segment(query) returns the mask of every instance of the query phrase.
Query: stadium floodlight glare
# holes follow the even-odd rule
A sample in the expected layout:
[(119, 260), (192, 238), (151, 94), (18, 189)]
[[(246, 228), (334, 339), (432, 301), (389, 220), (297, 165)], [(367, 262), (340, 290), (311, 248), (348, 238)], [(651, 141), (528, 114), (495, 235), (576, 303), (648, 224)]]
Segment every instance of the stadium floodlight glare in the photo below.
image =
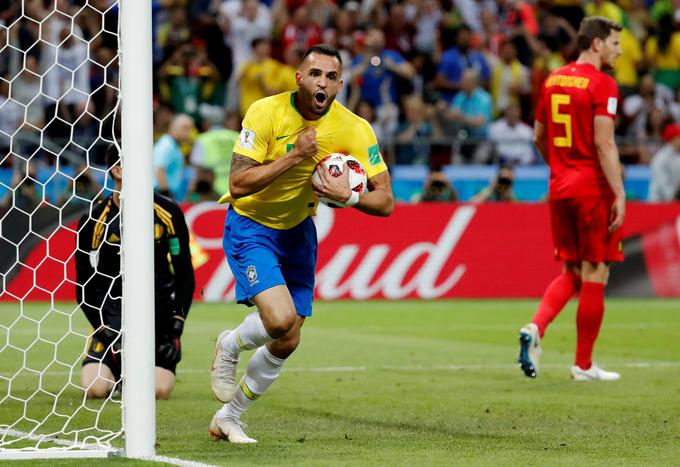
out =
[[(0, 138), (10, 144), (9, 152), (0, 154), (0, 164), (13, 161), (12, 170), (24, 168), (19, 180), (8, 185), (0, 181), (0, 193), (8, 195), (9, 209), (0, 211), (0, 248), (0, 253), (11, 252), (16, 261), (0, 271), (0, 422), (0, 460), (15, 459), (124, 456), (138, 458), (155, 457), (154, 283), (152, 133), (152, 73), (151, 0), (123, 0), (85, 4), (64, 13), (56, 0), (48, 2), (38, 14), (27, 0), (20, 0), (19, 18), (10, 24), (0, 25), (0, 53), (7, 53), (16, 69), (0, 80), (9, 90), (4, 97), (0, 92), (0, 110), (19, 109), (24, 118), (13, 133), (0, 128)], [(75, 259), (76, 222), (81, 213), (91, 211), (91, 202), (77, 195), (76, 182), (82, 173), (73, 161), (82, 162), (86, 172), (106, 178), (105, 169), (91, 161), (91, 152), (95, 144), (85, 148), (74, 138), (76, 122), (61, 121), (58, 112), (45, 116), (45, 127), (29, 121), (30, 105), (61, 105), (60, 97), (51, 96), (44, 82), (52, 71), (70, 76), (70, 85), (58, 89), (62, 97), (76, 96), (99, 128), (98, 143), (115, 142), (113, 124), (119, 118), (124, 185), (121, 194), (122, 347), (122, 397), (116, 392), (101, 400), (87, 400), (79, 384), (81, 364), (91, 333), (77, 304), (58, 302), (58, 288), (76, 286), (69, 266)], [(92, 44), (105, 34), (105, 15), (118, 16), (119, 29), (108, 34), (117, 35), (118, 61), (99, 63)], [(94, 93), (103, 90), (117, 94), (117, 103), (105, 118), (89, 114)], [(23, 75), (32, 75), (41, 82), (30, 102), (16, 98), (12, 89)], [(78, 75), (91, 67), (103, 68), (104, 83), (87, 93), (78, 88)], [(58, 151), (44, 129), (54, 121), (71, 126), (71, 140)], [(73, 238), (73, 251), (62, 255), (50, 250), (50, 238), (63, 234)], [(28, 209), (18, 203), (22, 184), (37, 188), (38, 207)], [(38, 29), (36, 46), (19, 46), (18, 29), (24, 23)], [(35, 175), (28, 170), (42, 153), (52, 157), (51, 174)], [(27, 217), (24, 238), (10, 238), (8, 225), (14, 217)], [(63, 270), (63, 277), (50, 277), (53, 286), (45, 286), (39, 269), (49, 262)], [(20, 292), (7, 285), (18, 274), (33, 275), (33, 284)], [(65, 66), (60, 60), (76, 47), (81, 47), (83, 62)], [(57, 202), (47, 190), (60, 179), (67, 198)], [(51, 209), (55, 219), (49, 230), (40, 230), (42, 209)], [(79, 25), (89, 18), (101, 25), (101, 31), (84, 35)], [(21, 137), (37, 147), (29, 155), (17, 153)], [(33, 248), (45, 257), (26, 257), (28, 239), (44, 248)], [(27, 57), (41, 55), (39, 72), (27, 68)], [(40, 313), (25, 303), (38, 295), (44, 300)], [(69, 146), (87, 156), (77, 161)], [(106, 77), (118, 70), (119, 83)], [(73, 204), (86, 207), (73, 211)]]

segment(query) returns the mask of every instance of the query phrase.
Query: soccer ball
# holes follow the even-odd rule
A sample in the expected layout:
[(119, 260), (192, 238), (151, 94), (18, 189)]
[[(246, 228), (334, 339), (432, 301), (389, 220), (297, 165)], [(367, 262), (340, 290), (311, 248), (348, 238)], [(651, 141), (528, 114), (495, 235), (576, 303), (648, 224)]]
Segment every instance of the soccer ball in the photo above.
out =
[[(349, 170), (349, 185), (351, 190), (360, 194), (366, 190), (367, 184), (367, 178), (365, 170), (361, 163), (352, 156), (340, 153), (332, 153), (318, 163), (325, 164), (328, 169), (330, 174), (334, 177), (338, 177), (342, 175), (343, 171), (344, 163), (346, 163)], [(324, 204), (333, 208), (342, 208), (347, 206), (337, 201), (320, 196), (320, 201)], [(312, 179), (314, 181), (319, 181), (319, 176), (315, 170)]]

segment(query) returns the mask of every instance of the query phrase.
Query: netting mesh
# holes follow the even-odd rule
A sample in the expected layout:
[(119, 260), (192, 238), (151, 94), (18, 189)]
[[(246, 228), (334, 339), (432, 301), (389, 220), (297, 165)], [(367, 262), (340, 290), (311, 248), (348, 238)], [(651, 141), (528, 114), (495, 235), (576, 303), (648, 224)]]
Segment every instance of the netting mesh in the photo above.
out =
[(110, 0), (19, 0), (14, 2), (0, 2), (0, 450), (45, 448), (66, 449), (89, 448), (106, 449), (120, 444), (122, 436), (120, 394), (116, 391), (103, 400), (87, 400), (80, 384), (81, 365), (93, 331), (75, 300), (75, 258), (78, 218), (91, 212), (93, 204), (110, 193), (104, 161), (104, 148), (113, 141), (116, 109), (118, 105), (118, 4)]

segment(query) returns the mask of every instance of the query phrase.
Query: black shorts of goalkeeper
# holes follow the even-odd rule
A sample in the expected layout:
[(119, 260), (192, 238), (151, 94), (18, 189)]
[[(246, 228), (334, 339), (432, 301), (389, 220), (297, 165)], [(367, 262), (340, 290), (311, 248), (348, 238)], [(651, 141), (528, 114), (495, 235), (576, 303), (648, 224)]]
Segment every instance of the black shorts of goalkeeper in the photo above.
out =
[[(110, 369), (116, 381), (120, 379), (121, 373), (122, 358), (119, 334), (108, 331), (104, 333), (100, 332), (96, 332), (91, 335), (88, 343), (87, 352), (83, 360), (83, 366), (90, 363), (104, 364)], [(155, 366), (166, 369), (175, 374), (177, 365), (181, 359), (181, 352), (167, 352), (168, 347), (179, 348), (179, 339), (175, 340), (167, 335), (157, 336), (155, 351)]]

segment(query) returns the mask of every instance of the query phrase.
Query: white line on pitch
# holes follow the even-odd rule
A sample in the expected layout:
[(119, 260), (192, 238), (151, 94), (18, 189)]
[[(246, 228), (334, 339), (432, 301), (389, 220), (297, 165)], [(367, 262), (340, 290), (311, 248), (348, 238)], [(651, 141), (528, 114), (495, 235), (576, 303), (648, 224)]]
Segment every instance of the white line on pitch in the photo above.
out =
[[(452, 364), (450, 365), (414, 366), (385, 365), (381, 366), (343, 366), (286, 368), (285, 372), (314, 373), (343, 373), (377, 371), (410, 371), (415, 372), (438, 371), (479, 370), (516, 370), (517, 364)], [(612, 364), (614, 366), (629, 368), (680, 368), (680, 361), (653, 361), (651, 362), (628, 362)], [(177, 374), (209, 374), (209, 368), (183, 368), (179, 366)], [(551, 364), (542, 364), (542, 368), (569, 368), (568, 364)], [(69, 376), (71, 372), (60, 371), (56, 372), (47, 372), (42, 375), (57, 376)], [(19, 374), (19, 377), (37, 377), (37, 370), (30, 370), (30, 374)], [(16, 373), (6, 372), (0, 372), (0, 377), (7, 378), (13, 377)]]
[[(0, 433), (17, 438), (50, 443), (71, 448), (91, 450), (106, 452), (107, 451), (115, 451), (116, 449), (109, 446), (97, 444), (89, 444), (51, 437), (43, 435), (38, 435), (11, 429), (0, 430)], [(143, 459), (149, 461), (162, 462), (183, 467), (215, 467), (211, 464), (206, 464), (200, 462), (165, 456), (156, 455), (152, 457)], [(34, 453), (44, 454), (47, 449), (30, 452)], [(77, 455), (77, 450), (70, 454)]]

